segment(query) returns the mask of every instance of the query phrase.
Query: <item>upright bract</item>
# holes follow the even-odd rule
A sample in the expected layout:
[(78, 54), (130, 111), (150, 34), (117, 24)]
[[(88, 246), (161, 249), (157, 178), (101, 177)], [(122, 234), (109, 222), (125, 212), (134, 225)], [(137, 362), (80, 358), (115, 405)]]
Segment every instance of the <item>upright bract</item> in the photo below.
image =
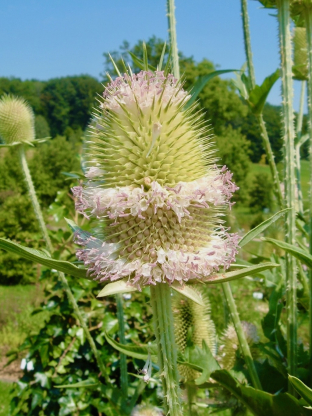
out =
[(187, 110), (182, 109), (190, 97), (175, 78), (161, 71), (151, 72), (143, 71), (136, 75), (126, 74), (112, 82), (106, 87), (103, 100), (95, 117), (97, 121), (91, 126), (85, 154), (86, 185), (73, 188), (77, 200), (76, 209), (88, 216), (93, 216), (99, 219), (95, 237), (84, 233), (77, 236), (77, 242), (85, 247), (77, 252), (79, 259), (83, 260), (92, 274), (102, 281), (119, 279), (125, 277), (140, 290), (142, 286), (164, 282), (171, 283), (176, 280), (182, 284), (190, 279), (197, 279), (208, 275), (222, 267), (228, 268), (236, 253), (237, 235), (229, 234), (223, 226), (222, 216), (225, 207), (229, 205), (232, 194), (237, 188), (231, 181), (232, 176), (225, 166), (220, 170), (216, 165), (208, 130), (200, 112), (194, 111), (196, 105)]

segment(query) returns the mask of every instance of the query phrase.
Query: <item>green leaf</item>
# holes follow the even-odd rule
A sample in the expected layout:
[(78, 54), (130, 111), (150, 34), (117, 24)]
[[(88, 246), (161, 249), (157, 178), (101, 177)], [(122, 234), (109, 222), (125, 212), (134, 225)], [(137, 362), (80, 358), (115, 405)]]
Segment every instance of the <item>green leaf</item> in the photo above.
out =
[(270, 91), (274, 84), (280, 76), (280, 71), (278, 68), (274, 73), (267, 77), (266, 77), (261, 86), (256, 85), (254, 89), (250, 91), (249, 97), (247, 101), (250, 104), (251, 110), (256, 116), (261, 114), (268, 95)]
[(116, 341), (112, 338), (106, 333), (104, 331), (104, 335), (105, 337), (107, 342), (114, 348), (120, 352), (128, 356), (145, 361), (148, 359), (149, 353), (153, 362), (157, 362), (157, 346), (153, 345), (140, 346), (133, 344), (121, 344)]
[(120, 293), (126, 293), (130, 292), (137, 291), (137, 289), (131, 285), (127, 284), (127, 279), (121, 279), (123, 280), (119, 280), (112, 283), (108, 283), (100, 292), (97, 296), (98, 298), (112, 295)]
[(286, 243), (282, 241), (270, 238), (262, 238), (262, 240), (271, 244), (289, 253), (299, 260), (305, 264), (310, 268), (312, 268), (312, 256), (306, 251), (296, 246)]
[(254, 239), (260, 234), (263, 232), (272, 224), (288, 211), (291, 208), (287, 208), (278, 212), (271, 217), (260, 224), (245, 234), (239, 242), (239, 247), (241, 248), (248, 243)]
[(309, 135), (307, 134), (305, 134), (301, 136), (299, 140), (297, 139), (299, 138), (296, 138), (295, 143), (295, 145), (300, 147), (309, 139)]
[(198, 304), (202, 306), (206, 306), (202, 299), (202, 298), (198, 292), (191, 287), (186, 285), (182, 286), (177, 282), (174, 282), (171, 286), (171, 288), (180, 294), (188, 298)]
[(90, 382), (90, 380), (86, 380), (77, 383), (61, 385), (56, 385), (53, 387), (58, 388), (79, 388), (84, 387), (82, 388), (89, 387), (93, 388), (99, 386), (99, 383)]
[(280, 265), (275, 263), (267, 262), (269, 263), (264, 263), (257, 265), (248, 267), (235, 271), (228, 272), (211, 276), (202, 280), (205, 284), (211, 284), (222, 283), (230, 281), (247, 276), (249, 276), (257, 274), (265, 270), (271, 269), (275, 267), (279, 267)]
[(311, 389), (302, 382), (302, 381), (295, 377), (290, 375), (288, 375), (288, 378), (291, 383), (296, 390), (305, 401), (311, 406), (312, 406), (312, 389)]
[(67, 261), (57, 260), (52, 258), (44, 251), (26, 247), (12, 241), (0, 237), (0, 248), (5, 250), (16, 254), (23, 258), (43, 265), (49, 268), (54, 269), (72, 276), (92, 280), (92, 277), (88, 277), (86, 274), (86, 269), (77, 267), (77, 266)]
[(202, 349), (197, 346), (186, 347), (184, 354), (184, 360), (178, 360), (178, 363), (188, 366), (198, 371), (202, 372), (202, 375), (196, 379), (195, 384), (200, 385), (208, 381), (209, 377), (212, 372), (221, 369), (218, 363), (213, 356), (209, 348), (203, 339), (202, 345)]
[(301, 406), (296, 398), (286, 393), (284, 393), (273, 395), (263, 391), (257, 390), (252, 387), (242, 385), (235, 379), (231, 375), (227, 370), (219, 370), (212, 373), (211, 377), (221, 385), (228, 390), (239, 400), (256, 416), (306, 416), (311, 414), (308, 410)]
[(214, 71), (206, 75), (200, 76), (199, 75), (198, 79), (194, 85), (191, 90), (191, 97), (187, 102), (184, 107), (186, 109), (190, 107), (196, 100), (198, 96), (202, 90), (209, 81), (215, 77), (225, 73), (234, 72), (239, 71), (234, 69), (230, 69), (228, 70), (220, 70)]

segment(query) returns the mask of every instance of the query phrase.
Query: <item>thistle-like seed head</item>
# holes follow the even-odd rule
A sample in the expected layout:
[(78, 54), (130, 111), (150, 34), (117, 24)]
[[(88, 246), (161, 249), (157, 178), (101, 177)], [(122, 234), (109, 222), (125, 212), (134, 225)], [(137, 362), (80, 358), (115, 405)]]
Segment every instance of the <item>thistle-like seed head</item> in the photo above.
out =
[(220, 170), (215, 164), (211, 141), (201, 112), (196, 111), (196, 105), (187, 110), (183, 107), (190, 97), (173, 75), (165, 75), (163, 71), (149, 72), (143, 71), (136, 75), (126, 74), (111, 82), (106, 88), (98, 110), (91, 126), (84, 157), (87, 181), (85, 186), (74, 187), (73, 192), (77, 199), (76, 208), (80, 213), (98, 218), (97, 236), (77, 235), (77, 242), (85, 247), (76, 254), (100, 280), (115, 280), (127, 276), (130, 283), (137, 286), (159, 282), (185, 281), (209, 275), (221, 267), (228, 267), (236, 254), (237, 236), (228, 234), (221, 218), (224, 208), (229, 205), (232, 194), (237, 188), (231, 181), (232, 176), (225, 167)]
[[(239, 343), (237, 335), (234, 327), (231, 323), (224, 332), (221, 338), (220, 343), (217, 359), (219, 362), (221, 367), (227, 370), (231, 370), (235, 363), (236, 356), (236, 352), (239, 347)], [(247, 341), (250, 346), (259, 343), (260, 340), (258, 335), (256, 326), (254, 324), (244, 321), (242, 321), (243, 330)]]
[(21, 142), (30, 142), (35, 139), (34, 118), (33, 112), (31, 108), (24, 99), (5, 94), (0, 100), (0, 136), (5, 144), (9, 144)]
[[(216, 353), (216, 331), (214, 323), (210, 315), (211, 309), (208, 295), (206, 290), (196, 286), (196, 290), (200, 293), (205, 306), (200, 305), (186, 298), (179, 295), (175, 295), (172, 302), (174, 317), (175, 337), (176, 345), (182, 353), (184, 352), (188, 341), (189, 331), (191, 328), (191, 340), (194, 345), (202, 348), (202, 342), (205, 341), (214, 356)], [(179, 370), (180, 375), (187, 381), (194, 380), (199, 377), (199, 373), (196, 371), (186, 366), (180, 365)]]

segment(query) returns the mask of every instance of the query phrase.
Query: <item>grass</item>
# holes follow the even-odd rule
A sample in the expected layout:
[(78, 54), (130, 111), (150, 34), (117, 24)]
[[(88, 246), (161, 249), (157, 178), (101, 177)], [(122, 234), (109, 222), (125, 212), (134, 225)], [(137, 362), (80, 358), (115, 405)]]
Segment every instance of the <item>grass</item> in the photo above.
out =
[(3, 382), (0, 381), (0, 398), (1, 396), (0, 405), (0, 416), (7, 416), (9, 413), (9, 408), (11, 397), (11, 396), (10, 392), (12, 387), (11, 383), (7, 383)]

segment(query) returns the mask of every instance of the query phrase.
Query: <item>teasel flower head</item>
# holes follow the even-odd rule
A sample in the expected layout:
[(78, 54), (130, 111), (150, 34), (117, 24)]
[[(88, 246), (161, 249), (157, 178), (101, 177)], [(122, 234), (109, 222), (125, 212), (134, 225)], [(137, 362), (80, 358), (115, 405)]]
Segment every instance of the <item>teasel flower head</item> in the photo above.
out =
[[(200, 295), (203, 301), (201, 305), (181, 295), (177, 294), (174, 295), (172, 304), (174, 317), (175, 338), (176, 344), (180, 352), (184, 353), (189, 341), (195, 346), (202, 348), (203, 341), (205, 341), (213, 355), (215, 355), (217, 347), (216, 330), (214, 323), (211, 317), (211, 307), (206, 287), (198, 287), (196, 284), (196, 290)], [(179, 368), (179, 373), (185, 381), (189, 381), (194, 380), (200, 376), (200, 373), (186, 366), (180, 365)]]
[(34, 118), (33, 112), (31, 108), (24, 99), (10, 95), (5, 95), (0, 98), (0, 137), (6, 145), (26, 142), (30, 143), (35, 139)]
[(163, 71), (142, 71), (137, 74), (127, 73), (110, 82), (105, 89), (99, 108), (94, 116), (95, 121), (89, 128), (89, 138), (85, 147), (84, 163), (86, 180), (85, 184), (72, 188), (76, 199), (76, 209), (87, 217), (96, 217), (97, 225), (94, 235), (77, 233), (76, 242), (84, 247), (77, 251), (78, 258), (83, 261), (91, 274), (101, 281), (112, 281), (125, 278), (140, 290), (142, 286), (162, 282), (183, 284), (189, 280), (208, 276), (222, 268), (228, 268), (236, 256), (238, 236), (227, 232), (222, 219), (225, 208), (233, 205), (230, 201), (233, 193), (237, 188), (232, 181), (232, 174), (224, 167), (220, 169), (216, 165), (211, 140), (207, 133), (209, 129), (204, 121), (202, 112), (196, 110), (196, 104), (188, 108), (184, 107), (190, 97), (183, 87), (182, 83)]
[[(231, 370), (235, 364), (236, 356), (236, 352), (239, 347), (239, 343), (237, 335), (233, 324), (230, 324), (221, 336), (219, 349), (217, 359), (221, 367), (227, 370)], [(247, 342), (251, 346), (260, 342), (256, 326), (254, 324), (244, 321), (242, 321), (243, 330), (245, 334)], [(254, 348), (250, 351), (255, 355)]]

